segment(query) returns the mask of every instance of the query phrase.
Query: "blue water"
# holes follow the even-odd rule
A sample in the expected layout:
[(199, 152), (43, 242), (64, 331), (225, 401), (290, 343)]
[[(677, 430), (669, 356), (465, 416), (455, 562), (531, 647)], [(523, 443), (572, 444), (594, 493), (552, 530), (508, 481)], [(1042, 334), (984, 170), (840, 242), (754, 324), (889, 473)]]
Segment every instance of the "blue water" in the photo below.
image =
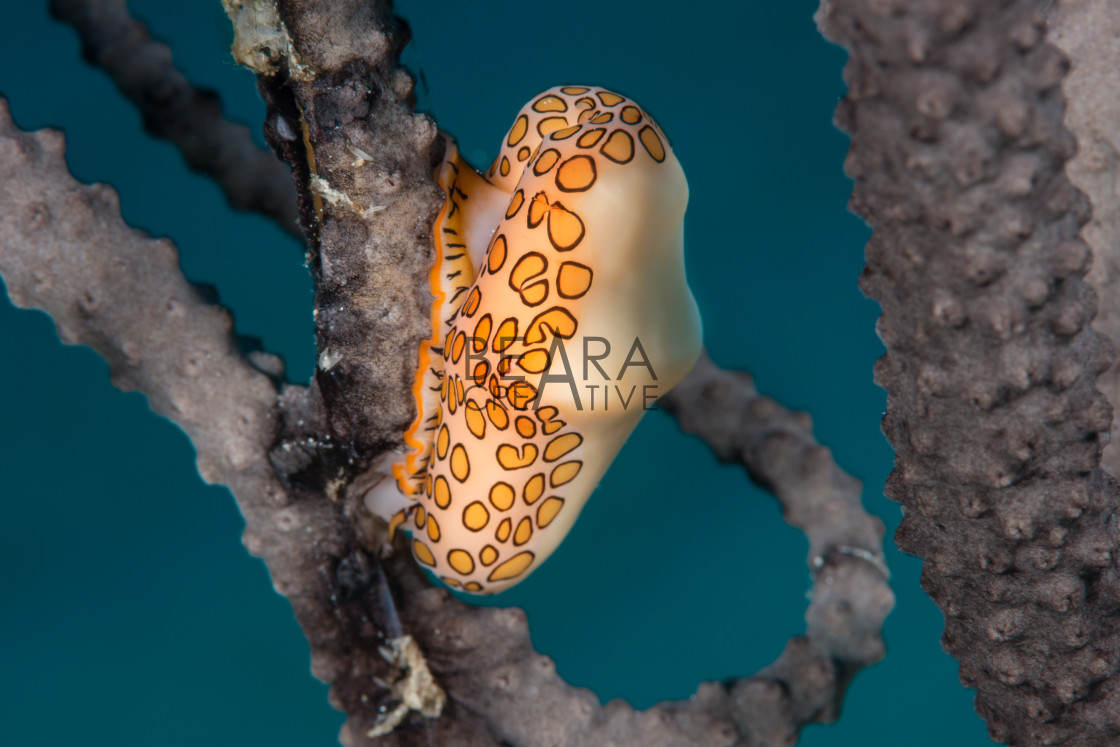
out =
[[(813, 415), (818, 437), (865, 486), (864, 503), (894, 532), (900, 509), (881, 495), (892, 456), (878, 428), (886, 396), (872, 384), (871, 366), (883, 350), (873, 331), (878, 309), (856, 289), (868, 229), (845, 209), (851, 184), (840, 170), (848, 142), (830, 123), (842, 86), (843, 53), (820, 38), (811, 20), (815, 2), (692, 3), (688, 14), (665, 0), (571, 0), (561, 5), (479, 0), (456, 5), (409, 0), (398, 5), (415, 32), (405, 60), (424, 74), (420, 100), (478, 164), (488, 160), (519, 107), (538, 90), (560, 83), (590, 83), (620, 90), (642, 103), (670, 136), (692, 189), (686, 231), (690, 280), (704, 316), (706, 343), (717, 363), (750, 369), (762, 391)], [(0, 526), (0, 745), (332, 745), (342, 720), (308, 670), (308, 651), (286, 602), (272, 591), (264, 568), (239, 546), (242, 521), (225, 489), (204, 486), (194, 471), (192, 446), (173, 425), (150, 414), (144, 397), (111, 388), (104, 363), (87, 349), (63, 347), (45, 315), (13, 309), (0, 303), (0, 452), (5, 473)], [(526, 608), (536, 646), (570, 683), (641, 706), (689, 696), (700, 681), (750, 674), (777, 656), (788, 637), (804, 630), (806, 540), (783, 523), (775, 502), (657, 412), (647, 416), (561, 549), (530, 579), (496, 601)], [(239, 329), (286, 358), (292, 378), (305, 381), (314, 367), (310, 286), (298, 246), (263, 218), (233, 214), (208, 180), (189, 174), (173, 147), (146, 138), (135, 113), (102, 74), (82, 65), (74, 33), (48, 19), (40, 2), (7, 7), (0, 31), (0, 89), (20, 126), (65, 128), (70, 168), (83, 181), (105, 181), (120, 191), (123, 214), (134, 225), (177, 242), (188, 277), (217, 286)], [(898, 605), (886, 624), (888, 658), (855, 679), (839, 724), (807, 728), (802, 746), (990, 745), (951, 659), (940, 650), (941, 615), (918, 588), (919, 564), (887, 543)], [(130, 4), (174, 50), (177, 63), (194, 81), (220, 90), (229, 115), (256, 128), (263, 111), (251, 77), (228, 60), (228, 25), (218, 3), (134, 0)]]

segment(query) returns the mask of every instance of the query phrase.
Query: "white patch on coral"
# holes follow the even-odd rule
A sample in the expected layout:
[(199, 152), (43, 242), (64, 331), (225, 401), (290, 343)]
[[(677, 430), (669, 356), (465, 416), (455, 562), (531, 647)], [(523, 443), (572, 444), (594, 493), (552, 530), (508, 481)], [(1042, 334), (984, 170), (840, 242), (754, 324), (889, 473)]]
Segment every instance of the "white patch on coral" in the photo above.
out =
[(415, 711), (427, 718), (438, 718), (446, 702), (446, 694), (434, 680), (422, 652), (410, 635), (388, 640), (387, 646), (380, 649), (381, 654), (392, 666), (397, 677), (388, 685), (394, 698), (401, 702), (396, 708), (381, 716), (374, 728), (367, 732), (368, 737), (375, 738), (389, 734), (403, 721), (410, 711)]
[(231, 53), (238, 63), (261, 75), (270, 75), (278, 73), (285, 59), (291, 78), (298, 80), (312, 80), (316, 75), (301, 59), (295, 49), (291, 38), (278, 13), (275, 0), (222, 0), (223, 6), (234, 27), (235, 35)]
[(318, 367), (324, 372), (328, 371), (336, 365), (340, 361), (342, 357), (341, 353), (332, 352), (328, 347), (323, 350), (318, 359)]
[(400, 451), (390, 450), (381, 455), (370, 468), (369, 472), (381, 474), (376, 483), (363, 494), (363, 503), (368, 511), (388, 522), (400, 511), (410, 509), (415, 505), (415, 501), (402, 493), (392, 475), (392, 468), (394, 463), (403, 459), (405, 455)]
[(282, 116), (276, 116), (276, 131), (279, 137), (287, 141), (293, 141), (296, 139), (296, 135), (286, 118)]
[(369, 219), (375, 214), (387, 209), (387, 206), (371, 206), (364, 208), (360, 207), (345, 193), (332, 187), (328, 182), (317, 175), (311, 177), (310, 185), (311, 190), (332, 205), (341, 205), (348, 208), (365, 219)]
[(348, 144), (347, 146), (351, 153), (355, 156), (355, 160), (351, 163), (354, 168), (359, 168), (364, 165), (364, 164), (373, 160), (372, 156), (360, 148), (352, 144)]

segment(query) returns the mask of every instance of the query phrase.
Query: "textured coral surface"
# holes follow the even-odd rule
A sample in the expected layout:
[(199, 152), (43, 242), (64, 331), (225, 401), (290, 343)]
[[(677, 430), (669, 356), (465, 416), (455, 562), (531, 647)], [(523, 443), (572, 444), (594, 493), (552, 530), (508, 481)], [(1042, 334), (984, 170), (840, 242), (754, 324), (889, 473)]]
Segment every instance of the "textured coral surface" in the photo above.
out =
[[(1072, 69), (1062, 85), (1067, 101), (1065, 124), (1078, 140), (1078, 153), (1065, 165), (1070, 181), (1090, 198), (1093, 206), (1091, 220), (1081, 229), (1081, 236), (1093, 251), (1093, 263), (1086, 278), (1098, 293), (1098, 311), (1092, 326), (1115, 343), (1120, 339), (1120, 295), (1114, 291), (1120, 278), (1120, 43), (1120, 5), (1106, 0), (1061, 0), (1051, 10), (1048, 17), (1048, 38), (1070, 58)], [(1120, 399), (1120, 362), (1114, 361), (1098, 380), (1098, 385), (1114, 406)], [(1110, 443), (1105, 447), (1102, 465), (1112, 474), (1120, 473), (1120, 446), (1115, 445), (1120, 432), (1117, 418), (1113, 418)]]
[(1089, 201), (1068, 182), (1062, 168), (1077, 146), (1062, 124), (1065, 103), (1059, 86), (1069, 66), (1063, 55), (1045, 41), (1044, 3), (944, 0), (920, 4), (842, 0), (823, 4), (818, 20), (824, 33), (853, 52), (844, 74), (850, 92), (837, 109), (836, 122), (853, 137), (845, 169), (856, 180), (851, 205), (874, 228), (861, 287), (884, 307), (878, 330), (889, 351), (876, 367), (876, 379), (890, 394), (883, 427), (897, 454), (887, 493), (904, 504), (905, 517), (895, 537), (901, 549), (924, 557), (923, 587), (947, 616), (943, 644), (961, 663), (961, 681), (977, 691), (976, 704), (994, 739), (1019, 744), (1104, 745), (1120, 738), (1120, 694), (1113, 676), (1120, 660), (1117, 607), (1120, 597), (1115, 559), (1117, 483), (1098, 466), (1112, 410), (1093, 382), (1111, 361), (1112, 346), (1089, 326), (1097, 300), (1084, 278), (1092, 257), (1077, 232), (1090, 216)]
[(222, 115), (220, 102), (213, 92), (195, 89), (174, 66), (170, 48), (150, 37), (144, 25), (130, 17), (124, 0), (54, 0), (49, 4), (53, 15), (74, 27), (82, 37), (84, 54), (90, 62), (106, 69), (120, 89), (143, 113), (146, 129), (154, 136), (171, 140), (181, 150), (190, 168), (211, 177), (220, 185), (234, 209), (264, 213), (275, 220), (284, 230), (299, 236), (295, 197), (286, 168), (272, 154), (257, 147), (246, 127), (228, 122)]

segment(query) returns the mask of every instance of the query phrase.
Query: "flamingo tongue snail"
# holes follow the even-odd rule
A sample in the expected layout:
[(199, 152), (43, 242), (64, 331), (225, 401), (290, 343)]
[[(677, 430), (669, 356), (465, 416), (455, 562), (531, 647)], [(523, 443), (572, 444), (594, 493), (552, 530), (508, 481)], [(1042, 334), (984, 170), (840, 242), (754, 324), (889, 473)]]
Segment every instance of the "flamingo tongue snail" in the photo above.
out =
[[(436, 178), (448, 197), (433, 229), (437, 258), (430, 277), (433, 299), (431, 338), (421, 344), (414, 390), (419, 415), (405, 436), (407, 453), (394, 467), (394, 477), (366, 500), (372, 510), (391, 515), (390, 527), (410, 529), (415, 558), (453, 588), (476, 593), (499, 592), (521, 581), (555, 550), (645, 410), (686, 375), (702, 349), (699, 310), (685, 280), (682, 225), (689, 192), (683, 171), (658, 126), (634, 101), (600, 88), (563, 85), (538, 94), (517, 116), (492, 166), (483, 176), (465, 162), (450, 137)], [(385, 486), (405, 508), (386, 512)]]

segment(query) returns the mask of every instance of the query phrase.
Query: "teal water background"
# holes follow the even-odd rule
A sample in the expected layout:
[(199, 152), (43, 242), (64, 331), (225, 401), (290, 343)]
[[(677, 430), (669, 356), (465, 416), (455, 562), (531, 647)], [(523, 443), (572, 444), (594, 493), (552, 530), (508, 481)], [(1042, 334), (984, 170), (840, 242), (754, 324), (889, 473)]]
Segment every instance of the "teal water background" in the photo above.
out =
[[(897, 604), (885, 627), (888, 657), (856, 678), (837, 725), (807, 727), (800, 744), (807, 747), (989, 745), (985, 730), (940, 643), (942, 616), (919, 588), (920, 563), (892, 547), (900, 509), (881, 495), (893, 456), (878, 428), (886, 397), (872, 382), (871, 365), (883, 351), (873, 329), (878, 310), (856, 288), (868, 229), (845, 208), (852, 183), (841, 173), (848, 140), (831, 125), (845, 54), (819, 37), (812, 20), (814, 0), (672, 3), (661, 0), (570, 0), (562, 4), (404, 1), (397, 6), (415, 31), (405, 62), (421, 73), (420, 102), (478, 166), (488, 162), (520, 106), (538, 91), (556, 84), (597, 84), (629, 94), (654, 115), (672, 140), (692, 190), (685, 232), (690, 280), (704, 317), (706, 344), (718, 364), (751, 370), (761, 391), (813, 416), (817, 436), (864, 485), (864, 504), (888, 526), (887, 552)], [(0, 309), (0, 455), (0, 745), (268, 745), (272, 747), (332, 745), (342, 720), (309, 672), (307, 648), (286, 601), (272, 591), (264, 566), (240, 547), (242, 521), (226, 489), (205, 486), (195, 472), (193, 449), (178, 428), (151, 414), (143, 396), (114, 391), (102, 360), (86, 348), (62, 347), (47, 316), (14, 309), (4, 296)], [(776, 658), (790, 636), (802, 632), (808, 577), (804, 536), (783, 524), (776, 502), (658, 412), (646, 416), (563, 546), (532, 578), (494, 601), (526, 608), (536, 649), (553, 658), (566, 681), (643, 708), (662, 700), (688, 698), (701, 681), (748, 675)], [(70, 169), (81, 181), (113, 184), (129, 223), (177, 242), (188, 278), (217, 286), (241, 332), (286, 358), (292, 380), (305, 381), (314, 367), (310, 286), (299, 245), (261, 217), (233, 214), (211, 182), (187, 171), (173, 146), (146, 137), (137, 115), (103, 74), (82, 64), (75, 33), (47, 17), (44, 1), (7, 6), (0, 32), (0, 90), (22, 128), (61, 127), (66, 131)], [(129, 4), (173, 50), (178, 65), (194, 82), (220, 91), (228, 115), (258, 131), (263, 111), (252, 76), (231, 63), (228, 25), (218, 2), (134, 0)]]

